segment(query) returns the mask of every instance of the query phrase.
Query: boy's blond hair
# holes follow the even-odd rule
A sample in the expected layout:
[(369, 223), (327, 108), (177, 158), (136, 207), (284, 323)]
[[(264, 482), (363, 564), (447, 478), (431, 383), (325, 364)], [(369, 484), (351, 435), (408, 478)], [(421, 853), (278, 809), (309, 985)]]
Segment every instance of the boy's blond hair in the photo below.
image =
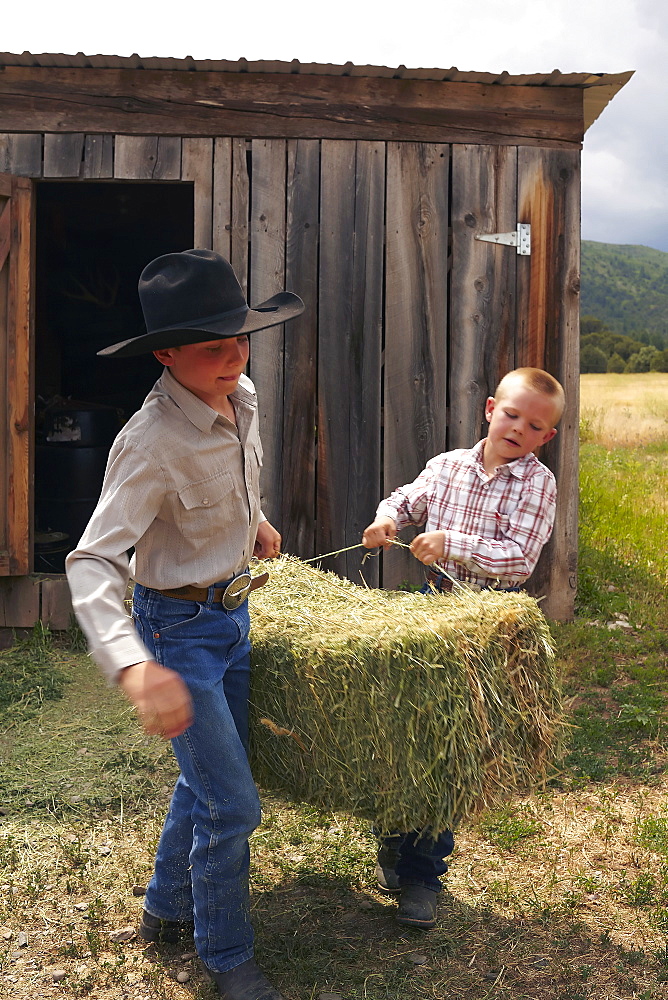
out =
[(518, 381), (522, 382), (525, 387), (553, 399), (555, 407), (555, 425), (560, 420), (565, 407), (565, 394), (562, 386), (552, 375), (543, 370), (531, 367), (522, 367), (509, 372), (502, 378), (497, 386), (494, 396), (496, 403), (509, 391), (511, 383)]

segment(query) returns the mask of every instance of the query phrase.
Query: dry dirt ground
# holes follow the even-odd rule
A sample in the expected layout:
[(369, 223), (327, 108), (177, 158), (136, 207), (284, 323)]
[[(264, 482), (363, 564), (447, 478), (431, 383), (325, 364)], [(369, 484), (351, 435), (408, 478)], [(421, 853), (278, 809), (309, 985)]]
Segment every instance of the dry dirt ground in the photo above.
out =
[[(393, 921), (394, 903), (375, 889), (372, 878), (373, 842), (366, 830), (342, 817), (312, 816), (306, 833), (296, 808), (270, 798), (265, 822), (254, 838), (254, 905), (261, 960), (289, 1000), (318, 998), (488, 998), (668, 998), (668, 988), (650, 957), (666, 949), (665, 933), (651, 928), (644, 912), (630, 905), (624, 886), (637, 885), (640, 874), (661, 871), (662, 860), (638, 848), (633, 835), (643, 817), (664, 813), (667, 788), (663, 782), (650, 790), (621, 785), (571, 792), (550, 792), (526, 801), (521, 808), (539, 832), (509, 851), (496, 847), (474, 827), (462, 831), (441, 904), (439, 926), (429, 933), (401, 931)], [(5, 957), (0, 974), (0, 996), (21, 999), (91, 996), (105, 1000), (188, 1000), (213, 996), (189, 942), (159, 951), (138, 939), (134, 932), (160, 821), (156, 816), (110, 817), (95, 824), (79, 820), (70, 828), (5, 817), (1, 830), (5, 861), (12, 850), (15, 863), (5, 868), (0, 893), (13, 901), (0, 934)]]

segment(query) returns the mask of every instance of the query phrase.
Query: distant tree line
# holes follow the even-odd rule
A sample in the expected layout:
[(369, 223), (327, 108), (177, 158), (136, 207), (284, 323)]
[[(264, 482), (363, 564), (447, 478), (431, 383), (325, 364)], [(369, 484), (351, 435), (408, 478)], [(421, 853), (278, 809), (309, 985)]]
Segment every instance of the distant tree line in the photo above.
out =
[(668, 372), (668, 351), (665, 335), (654, 331), (635, 331), (630, 337), (606, 329), (604, 322), (593, 316), (582, 316), (580, 322), (580, 373), (602, 373), (613, 372), (617, 373)]
[[(647, 345), (651, 344), (661, 350), (668, 348), (668, 253), (647, 247), (596, 243), (583, 240), (581, 244), (581, 312), (583, 316), (600, 318), (606, 328)], [(659, 334), (658, 340), (647, 339), (647, 331)]]

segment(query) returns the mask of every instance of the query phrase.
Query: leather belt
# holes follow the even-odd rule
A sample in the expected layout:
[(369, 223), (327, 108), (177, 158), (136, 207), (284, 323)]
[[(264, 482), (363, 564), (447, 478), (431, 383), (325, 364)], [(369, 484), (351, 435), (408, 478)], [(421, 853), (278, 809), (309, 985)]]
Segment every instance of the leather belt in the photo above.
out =
[[(269, 574), (265, 572), (254, 577), (248, 573), (244, 573), (232, 579), (226, 586), (214, 589), (211, 600), (216, 603), (222, 603), (226, 610), (235, 610), (245, 601), (251, 591), (255, 590), (264, 585), (269, 579)], [(209, 599), (209, 588), (190, 586), (164, 590), (156, 590), (156, 592), (167, 598), (207, 603)]]
[(452, 592), (453, 586), (453, 581), (441, 574), (429, 568), (427, 576), (428, 582), (434, 586), (438, 591), (448, 593)]
[[(446, 593), (451, 593), (456, 583), (445, 575), (429, 568), (427, 575), (428, 582), (433, 585), (436, 590)], [(491, 590), (502, 592), (516, 592), (521, 589), (520, 585), (512, 585), (505, 587), (498, 586), (494, 587), (486, 587), (473, 583), (468, 583), (465, 581), (455, 581), (463, 588), (476, 591)]]

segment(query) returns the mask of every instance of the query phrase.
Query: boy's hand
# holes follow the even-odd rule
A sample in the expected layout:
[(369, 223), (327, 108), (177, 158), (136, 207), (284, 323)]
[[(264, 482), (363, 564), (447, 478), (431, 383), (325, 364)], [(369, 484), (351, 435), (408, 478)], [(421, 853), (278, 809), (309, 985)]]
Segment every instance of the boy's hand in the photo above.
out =
[(425, 565), (429, 565), (435, 561), (444, 557), (445, 553), (445, 532), (441, 530), (418, 534), (412, 541), (409, 547), (414, 556)]
[(177, 737), (191, 725), (193, 720), (192, 702), (187, 687), (178, 673), (155, 662), (150, 660), (137, 663), (122, 670), (118, 679), (119, 685), (130, 702), (135, 706), (144, 729), (148, 733), (170, 739)]
[(277, 557), (280, 553), (282, 539), (280, 534), (269, 522), (265, 520), (258, 525), (257, 533), (253, 553), (258, 559), (268, 559)]
[(390, 516), (381, 516), (366, 528), (362, 537), (362, 544), (367, 548), (383, 547), (387, 549), (391, 546), (392, 540), (396, 537), (397, 531), (397, 527), (395, 522)]

